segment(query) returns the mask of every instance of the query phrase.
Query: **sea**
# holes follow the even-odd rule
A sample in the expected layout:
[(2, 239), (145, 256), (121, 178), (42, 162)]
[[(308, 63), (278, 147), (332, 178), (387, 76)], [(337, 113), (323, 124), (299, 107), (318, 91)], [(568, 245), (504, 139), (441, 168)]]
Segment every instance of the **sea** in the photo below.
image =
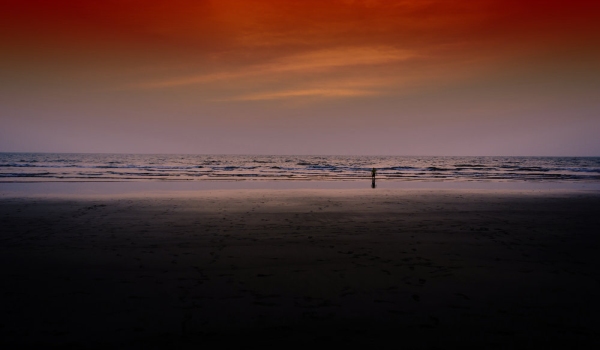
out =
[(87, 154), (65, 153), (0, 153), (0, 182), (134, 182), (138, 181), (187, 182), (198, 182), (218, 180), (252, 180), (325, 181), (338, 182), (370, 179), (372, 167), (377, 169), (377, 180), (400, 182), (413, 181), (441, 181), (446, 182), (483, 181), (600, 183), (600, 157), (547, 157), (449, 156), (326, 156), (292, 155), (202, 155), (180, 154)]

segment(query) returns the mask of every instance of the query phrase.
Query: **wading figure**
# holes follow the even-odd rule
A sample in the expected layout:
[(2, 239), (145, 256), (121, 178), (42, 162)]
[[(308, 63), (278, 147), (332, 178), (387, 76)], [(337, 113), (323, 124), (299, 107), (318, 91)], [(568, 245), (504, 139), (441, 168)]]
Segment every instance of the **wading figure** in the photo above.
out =
[(376, 175), (377, 171), (376, 168), (373, 167), (371, 171), (372, 181), (372, 188), (375, 188), (376, 186)]

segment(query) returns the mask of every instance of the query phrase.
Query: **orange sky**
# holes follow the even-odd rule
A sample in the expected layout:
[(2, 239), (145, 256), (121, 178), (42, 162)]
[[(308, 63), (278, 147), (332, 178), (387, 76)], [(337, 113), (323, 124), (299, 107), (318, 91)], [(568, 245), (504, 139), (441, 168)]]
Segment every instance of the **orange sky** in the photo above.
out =
[(87, 1), (0, 0), (0, 74), (0, 117), (4, 127), (0, 132), (0, 151), (162, 152), (201, 153), (475, 154), (599, 155), (600, 105), (600, 1), (518, 1), (514, 0), (446, 1), (321, 0), (285, 1), (266, 0), (164, 1), (140, 0)]

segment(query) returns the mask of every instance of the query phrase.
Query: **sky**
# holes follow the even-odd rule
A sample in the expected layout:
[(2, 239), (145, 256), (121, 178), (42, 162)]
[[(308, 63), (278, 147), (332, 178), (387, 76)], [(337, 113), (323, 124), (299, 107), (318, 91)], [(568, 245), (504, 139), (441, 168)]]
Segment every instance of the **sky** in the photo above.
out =
[(600, 156), (600, 1), (514, 0), (193, 0), (52, 0), (0, 0), (0, 152), (89, 152), (112, 153), (408, 155)]

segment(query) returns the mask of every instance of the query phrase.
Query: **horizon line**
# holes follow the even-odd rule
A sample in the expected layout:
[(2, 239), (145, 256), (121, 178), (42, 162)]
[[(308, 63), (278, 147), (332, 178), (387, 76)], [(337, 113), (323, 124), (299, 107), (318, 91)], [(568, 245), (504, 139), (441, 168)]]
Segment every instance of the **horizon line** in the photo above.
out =
[(184, 155), (207, 156), (308, 156), (312, 157), (316, 156), (323, 157), (339, 156), (358, 157), (527, 157), (550, 158), (600, 158), (600, 155), (442, 155), (396, 154), (315, 154), (283, 154), (249, 153), (158, 153), (150, 152), (146, 153), (134, 152), (65, 152), (35, 151), (0, 151), (0, 154), (8, 154), (12, 153), (17, 154), (70, 154), (109, 155)]

